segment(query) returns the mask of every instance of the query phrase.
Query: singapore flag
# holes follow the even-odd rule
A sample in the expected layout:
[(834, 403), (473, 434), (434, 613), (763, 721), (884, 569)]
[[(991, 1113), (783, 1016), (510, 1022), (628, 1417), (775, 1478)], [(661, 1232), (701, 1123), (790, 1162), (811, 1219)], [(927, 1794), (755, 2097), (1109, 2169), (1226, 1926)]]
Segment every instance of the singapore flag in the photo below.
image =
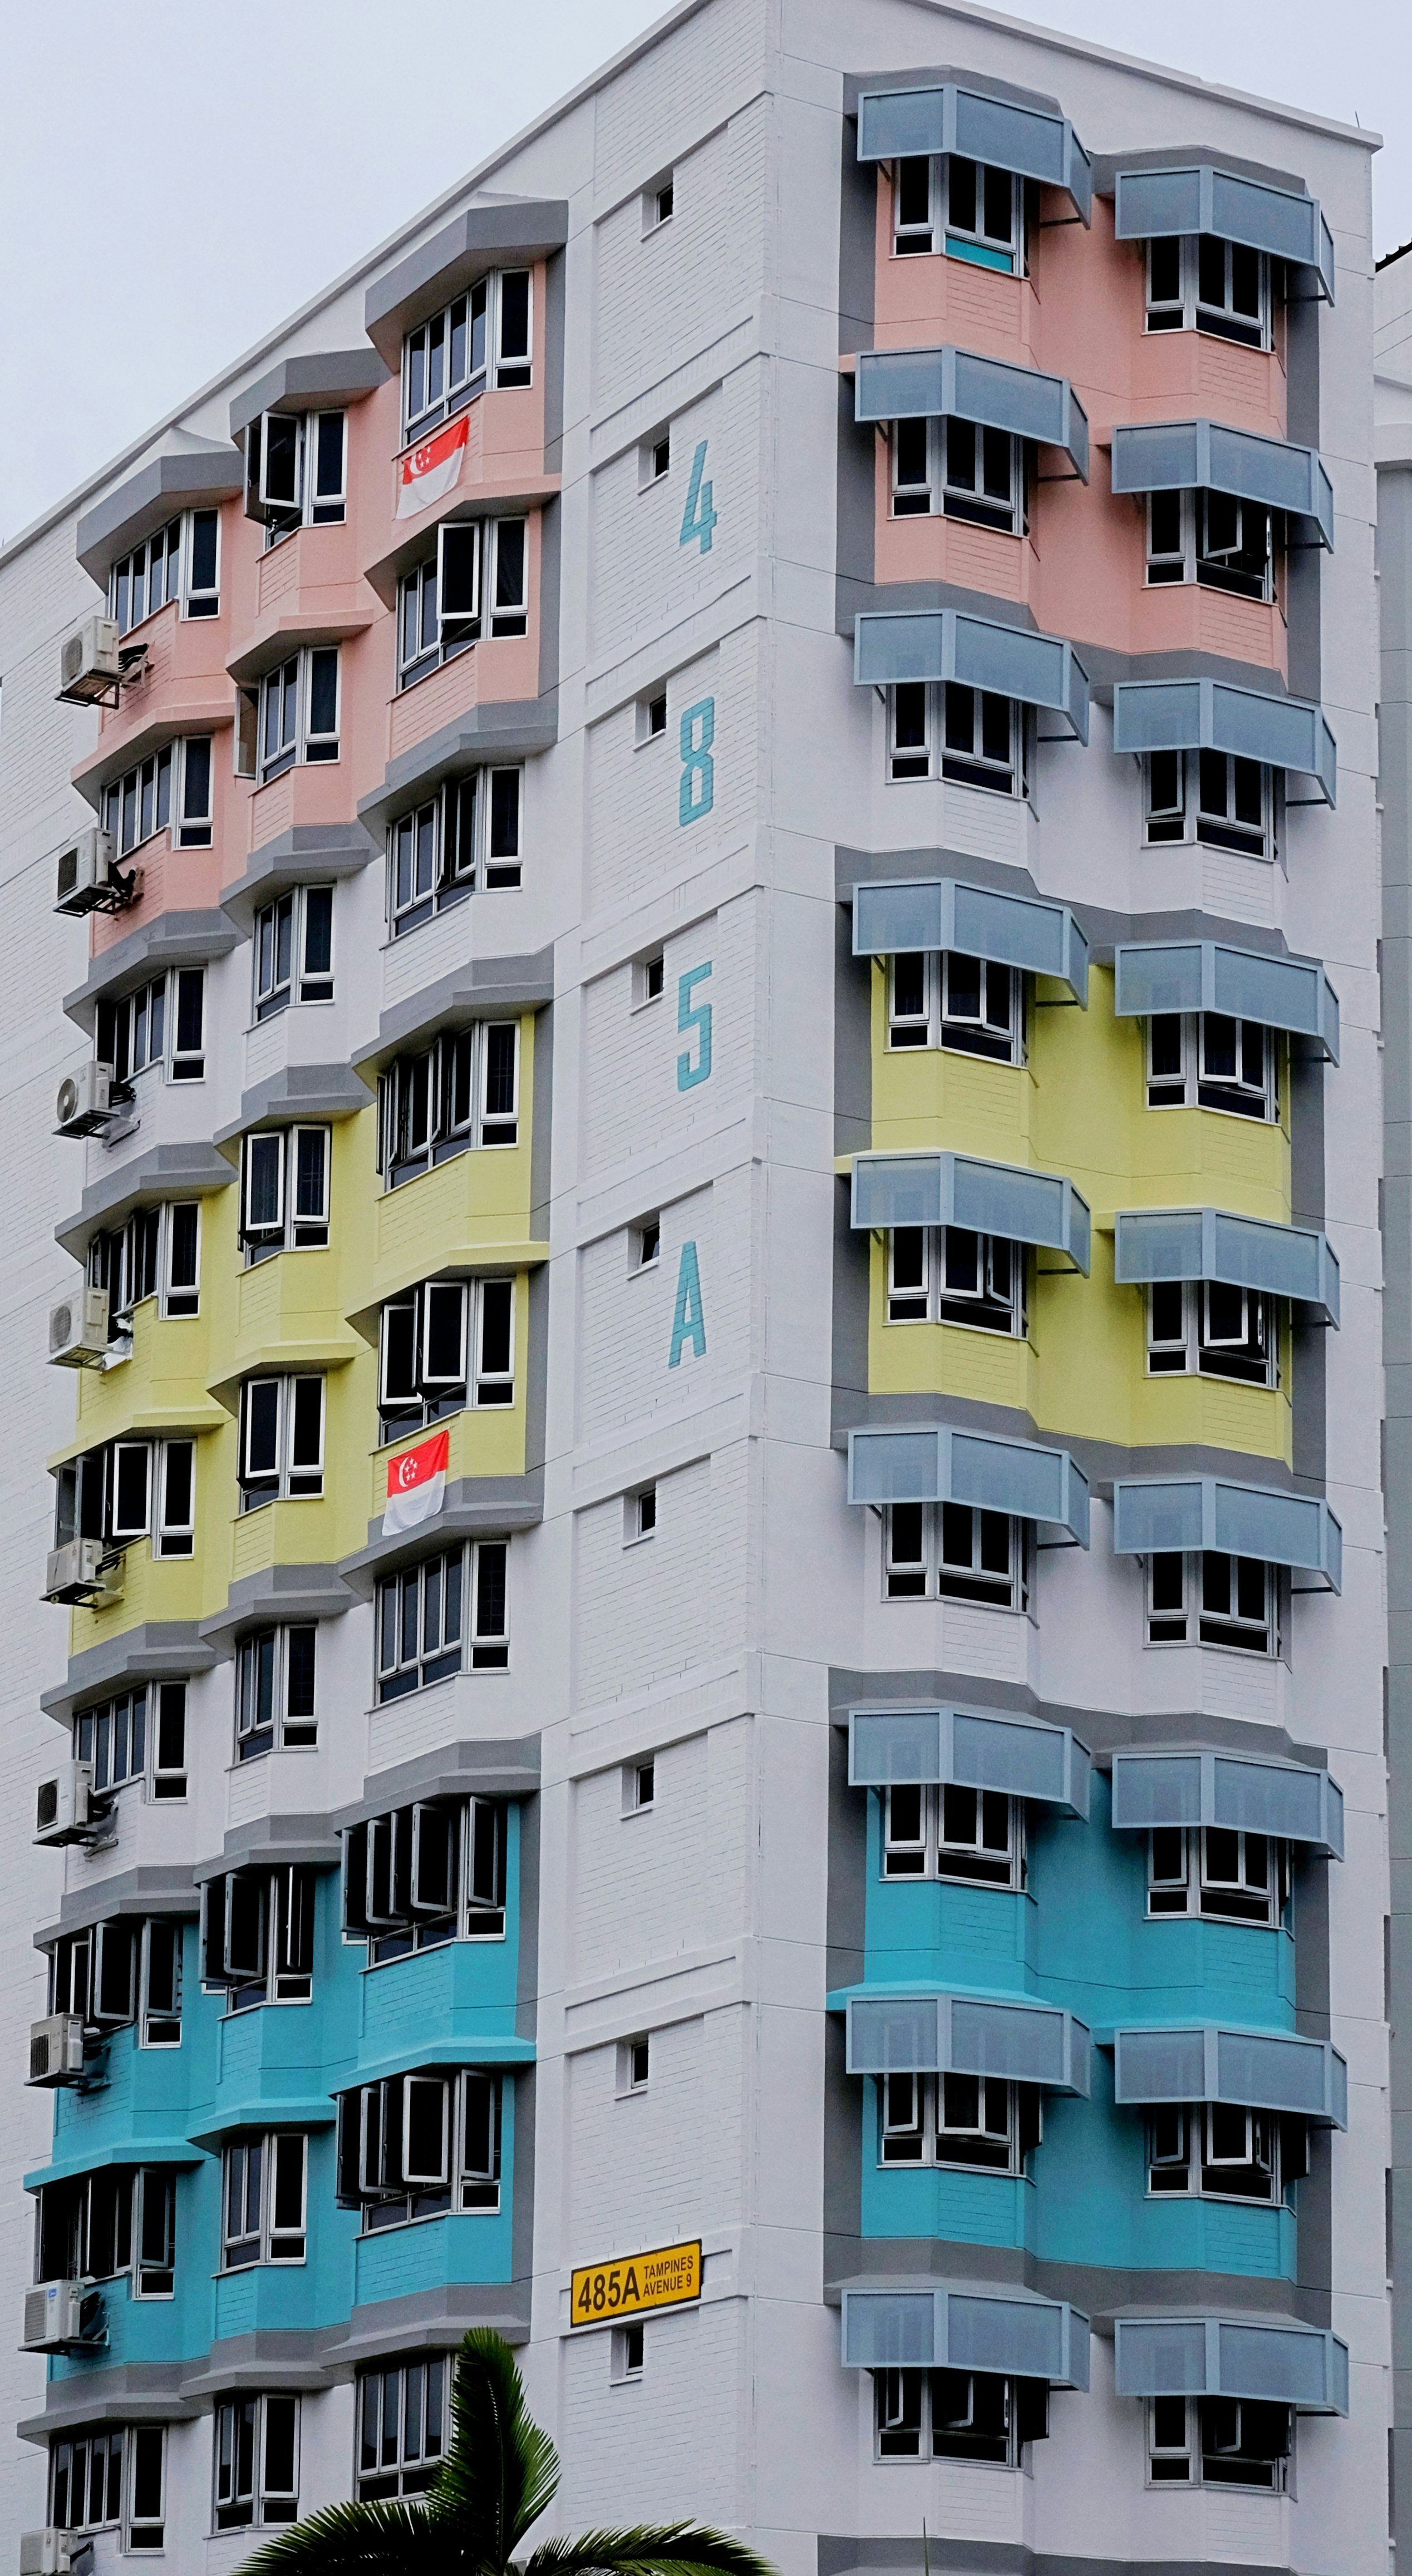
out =
[(402, 456), (398, 470), (398, 495), (396, 517), (415, 515), (445, 496), (458, 482), (467, 450), (470, 416), (463, 414)]
[(387, 1471), (387, 1497), (383, 1521), (383, 1536), (411, 1529), (436, 1516), (444, 1505), (449, 1453), (449, 1430), (442, 1429), (412, 1448), (389, 1459)]

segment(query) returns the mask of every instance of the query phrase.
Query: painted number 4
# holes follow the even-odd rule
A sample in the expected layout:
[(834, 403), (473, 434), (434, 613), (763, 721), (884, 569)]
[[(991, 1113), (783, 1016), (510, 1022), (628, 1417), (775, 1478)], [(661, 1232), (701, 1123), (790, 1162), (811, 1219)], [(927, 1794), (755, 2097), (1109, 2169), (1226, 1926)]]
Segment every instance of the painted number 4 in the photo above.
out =
[(707, 453), (707, 443), (704, 439), (696, 447), (690, 477), (679, 542), (681, 548), (698, 539), (702, 556), (711, 550), (713, 531), (718, 521), (713, 504), (713, 483), (703, 479)]

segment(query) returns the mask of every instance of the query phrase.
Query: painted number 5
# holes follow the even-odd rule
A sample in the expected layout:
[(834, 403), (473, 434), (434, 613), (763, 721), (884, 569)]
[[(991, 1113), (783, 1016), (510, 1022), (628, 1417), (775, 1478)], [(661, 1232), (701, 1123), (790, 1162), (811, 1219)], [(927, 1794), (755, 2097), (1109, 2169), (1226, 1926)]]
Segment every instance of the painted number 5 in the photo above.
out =
[(713, 483), (703, 479), (708, 444), (704, 439), (696, 447), (690, 477), (679, 541), (679, 549), (698, 539), (702, 556), (712, 549), (712, 533), (718, 520), (713, 504)]
[(714, 802), (714, 762), (712, 756), (715, 720), (714, 698), (705, 698), (684, 710), (680, 720), (680, 753), (682, 764), (679, 799), (679, 825), (686, 826), (710, 812)]
[(698, 1041), (697, 1057), (694, 1065), (689, 1048), (677, 1056), (677, 1085), (679, 1092), (685, 1092), (709, 1080), (712, 1069), (712, 1010), (709, 1002), (693, 1004), (692, 996), (695, 986), (712, 976), (710, 961), (680, 976), (678, 1026), (679, 1034), (689, 1036), (695, 1031)]

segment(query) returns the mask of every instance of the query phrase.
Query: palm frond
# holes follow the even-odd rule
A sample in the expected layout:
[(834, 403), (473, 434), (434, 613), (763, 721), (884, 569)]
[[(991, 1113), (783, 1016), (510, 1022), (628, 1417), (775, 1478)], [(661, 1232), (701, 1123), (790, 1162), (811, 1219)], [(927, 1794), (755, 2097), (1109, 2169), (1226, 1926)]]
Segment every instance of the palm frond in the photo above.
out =
[(550, 2538), (531, 2553), (520, 2576), (667, 2576), (753, 2576), (777, 2576), (770, 2563), (737, 2539), (711, 2527), (690, 2523), (595, 2530), (578, 2536)]
[(335, 2503), (274, 2534), (241, 2566), (237, 2576), (344, 2576), (345, 2571), (358, 2570), (361, 2576), (425, 2576), (434, 2519), (420, 2502), (380, 2501)]
[(545, 2511), (559, 2484), (559, 2462), (553, 2443), (528, 2413), (522, 2381), (510, 2347), (493, 2329), (472, 2329), (464, 2336), (456, 2358), (451, 2395), (452, 2431), (449, 2448), (426, 2499), (430, 2512), (454, 2534), (468, 2562), (497, 2576), (506, 2566), (518, 2542)]

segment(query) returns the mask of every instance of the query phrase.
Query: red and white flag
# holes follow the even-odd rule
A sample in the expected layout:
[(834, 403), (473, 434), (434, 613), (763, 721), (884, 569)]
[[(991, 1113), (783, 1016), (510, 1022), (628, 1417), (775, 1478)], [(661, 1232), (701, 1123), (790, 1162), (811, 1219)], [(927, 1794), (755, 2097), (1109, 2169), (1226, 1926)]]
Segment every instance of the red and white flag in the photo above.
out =
[(396, 517), (415, 515), (442, 498), (458, 483), (467, 450), (470, 418), (464, 413), (429, 438), (405, 453), (399, 463)]
[(449, 1430), (443, 1428), (412, 1448), (389, 1459), (387, 1470), (387, 1494), (383, 1522), (383, 1536), (414, 1528), (438, 1515), (444, 1505), (449, 1455)]

